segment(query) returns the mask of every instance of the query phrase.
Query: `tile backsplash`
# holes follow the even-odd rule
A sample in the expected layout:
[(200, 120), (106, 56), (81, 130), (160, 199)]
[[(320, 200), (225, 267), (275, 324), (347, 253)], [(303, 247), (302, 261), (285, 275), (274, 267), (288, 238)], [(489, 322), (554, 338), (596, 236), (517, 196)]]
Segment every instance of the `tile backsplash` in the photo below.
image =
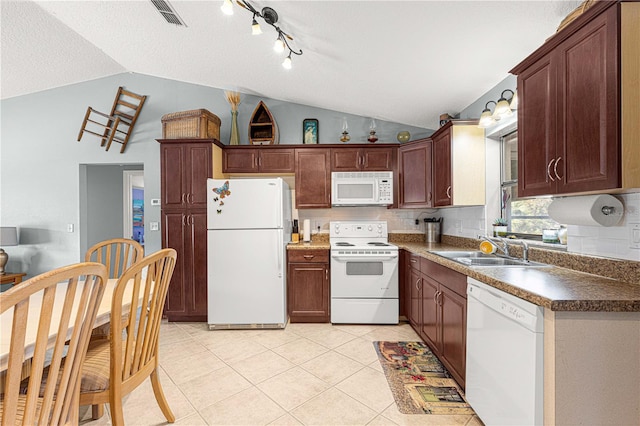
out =
[(640, 193), (615, 195), (623, 202), (625, 213), (622, 222), (618, 225), (609, 227), (568, 225), (568, 241), (567, 248), (568, 252), (638, 261), (640, 261), (640, 248), (633, 248), (633, 230), (640, 228)]
[[(328, 233), (330, 220), (387, 220), (390, 233), (424, 233), (424, 223), (422, 219), (426, 217), (442, 218), (442, 234), (458, 237), (473, 238), (486, 234), (486, 211), (484, 206), (465, 207), (437, 209), (389, 209), (382, 207), (344, 207), (328, 209), (315, 209), (293, 210), (293, 218), (299, 218), (301, 223), (305, 219), (310, 219), (313, 234), (317, 233), (320, 225), (320, 232)], [(611, 227), (568, 225), (568, 237), (567, 252), (571, 253), (629, 260), (640, 261), (640, 248), (632, 248), (633, 229), (640, 229), (640, 193), (616, 194), (624, 204), (625, 212), (623, 220), (619, 225)], [(415, 225), (415, 218), (420, 219), (419, 224)]]

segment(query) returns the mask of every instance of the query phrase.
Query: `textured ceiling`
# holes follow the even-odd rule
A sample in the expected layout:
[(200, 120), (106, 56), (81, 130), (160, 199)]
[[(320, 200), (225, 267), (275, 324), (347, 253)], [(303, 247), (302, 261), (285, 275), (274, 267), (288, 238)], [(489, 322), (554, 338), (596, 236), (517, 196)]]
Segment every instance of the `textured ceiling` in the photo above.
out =
[(251, 1), (256, 8), (273, 7), (280, 16), (278, 25), (295, 38), (291, 47), (304, 50), (303, 56), (293, 56), (293, 68), (287, 71), (280, 65), (283, 58), (271, 49), (277, 33), (262, 22), (263, 35), (250, 35), (251, 14), (236, 6), (234, 16), (225, 16), (220, 9), (221, 1), (171, 1), (172, 5), (188, 26), (178, 27), (167, 23), (148, 0), (114, 1), (0, 1), (2, 23), (1, 94), (3, 99), (124, 72), (133, 72), (225, 89), (426, 128), (437, 128), (440, 113), (458, 113), (507, 76), (508, 71), (551, 36), (562, 19), (581, 2), (572, 0), (532, 1)]

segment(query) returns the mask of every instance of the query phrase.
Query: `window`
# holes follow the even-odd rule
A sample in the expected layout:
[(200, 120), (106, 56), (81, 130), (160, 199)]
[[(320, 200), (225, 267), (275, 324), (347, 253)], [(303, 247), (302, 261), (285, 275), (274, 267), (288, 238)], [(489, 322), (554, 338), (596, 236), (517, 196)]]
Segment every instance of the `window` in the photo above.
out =
[(548, 198), (518, 199), (517, 190), (518, 161), (517, 142), (517, 130), (501, 137), (501, 215), (508, 221), (508, 232), (524, 237), (529, 236), (533, 237), (542, 236), (542, 229), (553, 228), (558, 228), (559, 224), (548, 216), (548, 207), (552, 200)]

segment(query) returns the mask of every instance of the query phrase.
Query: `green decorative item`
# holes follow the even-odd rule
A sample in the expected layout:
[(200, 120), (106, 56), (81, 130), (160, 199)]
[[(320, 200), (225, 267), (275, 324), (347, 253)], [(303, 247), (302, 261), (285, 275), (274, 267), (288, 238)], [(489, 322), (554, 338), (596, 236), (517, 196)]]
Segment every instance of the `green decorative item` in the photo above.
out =
[(494, 220), (493, 227), (493, 236), (497, 236), (504, 237), (507, 235), (508, 228), (508, 224), (505, 218), (498, 218)]
[(239, 135), (237, 118), (238, 112), (236, 111), (232, 111), (231, 114), (232, 118), (231, 129), (230, 141), (229, 144), (232, 145), (239, 145)]

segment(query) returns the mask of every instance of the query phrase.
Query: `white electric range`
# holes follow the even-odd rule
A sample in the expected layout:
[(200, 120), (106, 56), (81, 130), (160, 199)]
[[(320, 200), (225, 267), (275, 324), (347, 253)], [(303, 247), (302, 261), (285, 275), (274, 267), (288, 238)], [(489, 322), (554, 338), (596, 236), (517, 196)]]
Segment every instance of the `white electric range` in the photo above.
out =
[(331, 308), (331, 323), (379, 324), (397, 324), (399, 320), (398, 259), (399, 258), (398, 247), (388, 243), (387, 221), (331, 221), (330, 226)]

